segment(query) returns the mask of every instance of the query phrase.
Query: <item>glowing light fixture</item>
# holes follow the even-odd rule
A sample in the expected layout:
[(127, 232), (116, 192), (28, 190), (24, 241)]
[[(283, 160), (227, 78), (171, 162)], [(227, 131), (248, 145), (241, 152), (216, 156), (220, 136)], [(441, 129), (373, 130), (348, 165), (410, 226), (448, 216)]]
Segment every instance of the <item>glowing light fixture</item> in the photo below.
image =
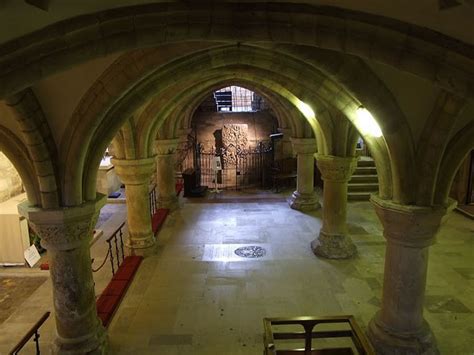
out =
[(315, 113), (311, 107), (309, 105), (298, 99), (296, 99), (296, 105), (297, 107), (304, 116), (308, 119), (315, 119)]
[(363, 135), (368, 135), (377, 138), (383, 135), (380, 127), (370, 112), (361, 105), (357, 110), (357, 120), (356, 125), (362, 134)]

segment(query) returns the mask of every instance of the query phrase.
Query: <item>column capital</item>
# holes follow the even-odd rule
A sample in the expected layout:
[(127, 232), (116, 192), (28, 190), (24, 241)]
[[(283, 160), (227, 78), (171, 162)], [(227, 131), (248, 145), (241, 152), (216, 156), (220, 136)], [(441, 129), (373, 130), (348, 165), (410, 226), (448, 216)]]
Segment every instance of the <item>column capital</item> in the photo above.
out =
[(317, 146), (316, 139), (314, 138), (299, 138), (291, 137), (290, 139), (292, 144), (293, 150), (298, 154), (313, 154), (317, 152)]
[(117, 174), (122, 181), (126, 185), (138, 185), (147, 184), (150, 182), (150, 178), (155, 169), (155, 156), (150, 158), (136, 159), (122, 159), (112, 158), (111, 161), (115, 168)]
[(357, 158), (353, 157), (342, 157), (327, 155), (317, 154), (316, 157), (318, 167), (322, 175), (322, 179), (337, 182), (346, 182), (350, 180), (352, 175), (354, 171), (357, 166)]
[(174, 138), (172, 139), (159, 139), (155, 140), (155, 150), (157, 154), (158, 158), (161, 155), (170, 155), (175, 153), (180, 140), (179, 138)]
[(442, 222), (442, 219), (448, 211), (452, 209), (453, 204), (456, 201), (451, 200), (449, 204), (445, 206), (428, 206), (402, 205), (390, 200), (384, 200), (376, 195), (371, 195), (371, 201), (384, 228), (384, 236), (388, 242), (408, 247), (421, 248), (427, 247), (435, 243), (435, 236)]
[(92, 232), (97, 220), (100, 210), (106, 204), (106, 196), (98, 193), (96, 201), (88, 201), (79, 206), (59, 208), (60, 209), (44, 209), (36, 207), (30, 205), (28, 201), (21, 203), (18, 207), (19, 213), (26, 218), (33, 229), (40, 236), (42, 245), (47, 249), (52, 250), (68, 250), (75, 249), (84, 244), (88, 245), (92, 237)]

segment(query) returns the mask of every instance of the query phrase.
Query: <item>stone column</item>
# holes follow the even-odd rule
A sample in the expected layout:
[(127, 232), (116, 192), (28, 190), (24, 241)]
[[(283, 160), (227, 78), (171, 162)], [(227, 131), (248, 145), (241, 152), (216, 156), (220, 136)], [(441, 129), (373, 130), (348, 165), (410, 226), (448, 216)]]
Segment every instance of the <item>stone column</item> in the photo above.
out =
[(117, 174), (125, 186), (126, 192), (127, 216), (129, 237), (125, 244), (130, 249), (135, 250), (148, 248), (154, 245), (155, 239), (152, 229), (149, 202), (149, 190), (150, 178), (155, 168), (155, 158), (134, 159), (130, 160), (112, 158), (111, 161), (115, 168)]
[(323, 224), (318, 238), (311, 243), (312, 249), (315, 254), (322, 257), (334, 259), (340, 259), (349, 258), (356, 254), (356, 248), (348, 235), (346, 220), (347, 202), (347, 184), (351, 177), (356, 167), (357, 159), (350, 157), (341, 157), (321, 155), (317, 154), (317, 164), (322, 176), (324, 182), (323, 195)]
[(167, 208), (173, 211), (179, 207), (175, 186), (176, 181), (175, 178), (175, 172), (176, 150), (180, 139), (161, 139), (155, 141), (157, 170), (157, 205), (161, 208)]
[(401, 205), (385, 200), (373, 195), (370, 201), (374, 204), (376, 212), (384, 227), (384, 236), (387, 241), (385, 259), (383, 294), (381, 310), (377, 313), (369, 324), (368, 335), (379, 354), (437, 354), (436, 342), (428, 324), (423, 318), (423, 306), (427, 272), (429, 246), (433, 244), (442, 219), (446, 212), (446, 207), (425, 207)]
[(292, 195), (290, 199), (290, 207), (297, 210), (304, 211), (309, 211), (314, 210), (320, 207), (318, 197), (314, 191), (314, 155), (317, 150), (316, 140), (313, 138), (291, 138), (293, 149), (297, 156), (297, 190)]
[(90, 249), (90, 244), (94, 227), (100, 210), (106, 202), (105, 196), (101, 195), (96, 201), (87, 202), (80, 206), (46, 210), (32, 206), (27, 202), (20, 204), (18, 208), (20, 213), (28, 219), (30, 225), (40, 237), (42, 246), (48, 250), (48, 254), (52, 284), (57, 334), (53, 347), (53, 354), (103, 354), (107, 352), (108, 344), (106, 332), (97, 315), (94, 286), (91, 264)]

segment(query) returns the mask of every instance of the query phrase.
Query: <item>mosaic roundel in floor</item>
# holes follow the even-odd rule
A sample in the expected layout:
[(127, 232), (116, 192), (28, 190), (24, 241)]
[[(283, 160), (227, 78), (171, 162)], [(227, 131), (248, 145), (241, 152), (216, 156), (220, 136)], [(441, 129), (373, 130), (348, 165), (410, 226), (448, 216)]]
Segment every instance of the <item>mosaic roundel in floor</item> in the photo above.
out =
[(264, 257), (266, 254), (266, 250), (263, 248), (259, 246), (244, 246), (246, 247), (241, 247), (236, 249), (234, 252), (237, 255), (241, 257), (248, 258), (257, 258)]

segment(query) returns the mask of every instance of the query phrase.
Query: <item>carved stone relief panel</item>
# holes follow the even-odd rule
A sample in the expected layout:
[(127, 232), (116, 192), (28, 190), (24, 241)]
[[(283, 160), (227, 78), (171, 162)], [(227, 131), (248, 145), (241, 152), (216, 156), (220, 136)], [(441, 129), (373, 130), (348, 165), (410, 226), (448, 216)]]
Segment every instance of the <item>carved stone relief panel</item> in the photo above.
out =
[(225, 152), (223, 156), (223, 164), (228, 167), (232, 166), (236, 166), (238, 157), (238, 153), (240, 153), (248, 150), (249, 143), (248, 140), (248, 124), (225, 124), (222, 129), (222, 141)]

